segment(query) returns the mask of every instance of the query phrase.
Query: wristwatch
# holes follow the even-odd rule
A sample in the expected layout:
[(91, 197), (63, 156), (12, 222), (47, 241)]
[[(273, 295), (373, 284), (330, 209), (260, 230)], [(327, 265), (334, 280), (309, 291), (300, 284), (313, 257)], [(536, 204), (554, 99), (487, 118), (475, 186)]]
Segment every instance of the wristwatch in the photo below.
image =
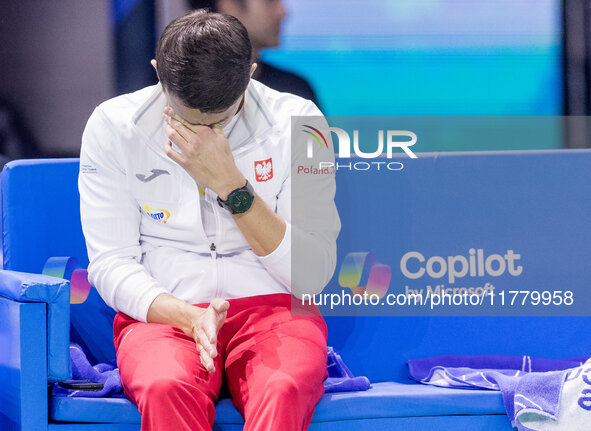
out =
[(250, 183), (246, 180), (246, 185), (233, 191), (228, 195), (227, 200), (223, 201), (218, 195), (217, 201), (220, 207), (227, 209), (232, 214), (237, 214), (246, 212), (251, 206), (254, 199), (254, 190)]

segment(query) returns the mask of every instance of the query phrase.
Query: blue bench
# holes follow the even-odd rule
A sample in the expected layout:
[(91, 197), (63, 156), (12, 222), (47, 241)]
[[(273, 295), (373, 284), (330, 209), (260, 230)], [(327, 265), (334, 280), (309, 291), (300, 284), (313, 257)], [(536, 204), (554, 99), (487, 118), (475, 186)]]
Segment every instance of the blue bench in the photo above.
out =
[[(343, 226), (339, 239), (337, 272), (325, 292), (351, 292), (339, 285), (339, 274), (344, 257), (351, 252), (371, 252), (392, 270), (389, 292), (396, 294), (408, 287), (477, 286), (489, 281), (498, 288), (551, 290), (581, 287), (591, 278), (591, 151), (558, 151), (422, 154), (415, 160), (401, 158), (404, 170), (371, 172), (340, 169), (337, 175), (337, 202)], [(85, 303), (69, 305), (69, 281), (40, 274), (49, 257), (75, 256), (81, 269), (88, 264), (80, 223), (77, 185), (78, 159), (13, 161), (1, 173), (4, 270), (0, 274), (0, 430), (140, 430), (140, 416), (135, 406), (125, 399), (51, 398), (47, 390), (50, 383), (69, 378), (68, 344), (71, 339), (84, 345), (92, 361), (103, 362), (115, 356), (110, 330), (114, 313), (106, 307), (93, 289)], [(309, 430), (458, 430), (511, 430), (499, 392), (469, 391), (422, 386), (410, 380), (406, 363), (409, 359), (445, 354), (497, 354), (560, 357), (589, 355), (591, 348), (588, 332), (591, 321), (580, 309), (557, 308), (565, 317), (521, 316), (522, 311), (505, 309), (506, 316), (480, 316), (480, 308), (458, 309), (456, 317), (444, 309), (432, 311), (415, 307), (348, 309), (323, 307), (329, 329), (329, 343), (338, 351), (354, 374), (367, 376), (373, 384), (369, 391), (326, 394), (318, 404)], [(524, 267), (519, 276), (501, 272), (498, 260), (481, 277), (476, 269), (462, 276), (461, 265), (455, 268), (455, 285), (435, 261), (423, 272), (430, 257), (469, 256), (471, 248), (501, 255), (511, 249), (521, 257), (512, 263)], [(215, 430), (241, 430), (244, 422), (227, 398), (217, 402)], [(404, 255), (414, 250), (426, 259), (406, 259), (406, 276), (400, 264)]]

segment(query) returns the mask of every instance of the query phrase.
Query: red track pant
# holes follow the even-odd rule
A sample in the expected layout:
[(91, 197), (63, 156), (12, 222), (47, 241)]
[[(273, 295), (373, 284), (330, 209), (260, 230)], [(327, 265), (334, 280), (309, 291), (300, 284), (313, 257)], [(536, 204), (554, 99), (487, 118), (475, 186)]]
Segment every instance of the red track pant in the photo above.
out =
[[(216, 372), (209, 375), (201, 364), (194, 340), (174, 326), (139, 322), (119, 312), (114, 320), (114, 337), (122, 383), (126, 396), (137, 405), (142, 416), (141, 431), (166, 430), (212, 430), (215, 413), (214, 403), (217, 399), (221, 385), (224, 380), (234, 404), (245, 420), (244, 430), (274, 430), (298, 431), (308, 429), (316, 404), (324, 393), (323, 381), (327, 376), (326, 324), (320, 314), (312, 313), (304, 317), (291, 312), (291, 294), (272, 294), (230, 300), (227, 318), (218, 335), (217, 347), (218, 355), (214, 360)], [(204, 308), (209, 304), (197, 304)]]

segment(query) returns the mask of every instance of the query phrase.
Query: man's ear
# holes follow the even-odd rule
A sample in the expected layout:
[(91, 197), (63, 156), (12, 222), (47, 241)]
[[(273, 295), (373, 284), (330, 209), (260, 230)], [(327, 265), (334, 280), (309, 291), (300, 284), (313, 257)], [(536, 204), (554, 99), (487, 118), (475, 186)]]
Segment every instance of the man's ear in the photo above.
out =
[(158, 77), (157, 63), (155, 59), (152, 59), (150, 62), (150, 63), (155, 70)]
[[(257, 63), (252, 62), (254, 63), (251, 65), (250, 74), (251, 79), (257, 67)], [(154, 63), (155, 65), (155, 62)]]

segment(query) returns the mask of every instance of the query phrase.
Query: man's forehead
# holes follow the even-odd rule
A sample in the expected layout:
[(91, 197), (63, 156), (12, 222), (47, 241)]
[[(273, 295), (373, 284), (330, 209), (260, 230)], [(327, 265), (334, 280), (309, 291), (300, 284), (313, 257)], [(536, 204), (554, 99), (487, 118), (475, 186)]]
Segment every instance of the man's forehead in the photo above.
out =
[(227, 118), (235, 107), (236, 103), (239, 103), (240, 99), (227, 109), (221, 112), (213, 113), (202, 112), (198, 109), (186, 107), (175, 97), (166, 92), (165, 92), (168, 104), (175, 112), (178, 115), (190, 124), (195, 125), (212, 126), (227, 119)]
[(228, 113), (225, 111), (218, 113), (204, 113), (196, 109), (186, 107), (173, 101), (169, 99), (168, 103), (170, 107), (174, 110), (176, 114), (189, 123), (193, 125), (198, 125), (211, 126), (220, 121), (224, 120)]

